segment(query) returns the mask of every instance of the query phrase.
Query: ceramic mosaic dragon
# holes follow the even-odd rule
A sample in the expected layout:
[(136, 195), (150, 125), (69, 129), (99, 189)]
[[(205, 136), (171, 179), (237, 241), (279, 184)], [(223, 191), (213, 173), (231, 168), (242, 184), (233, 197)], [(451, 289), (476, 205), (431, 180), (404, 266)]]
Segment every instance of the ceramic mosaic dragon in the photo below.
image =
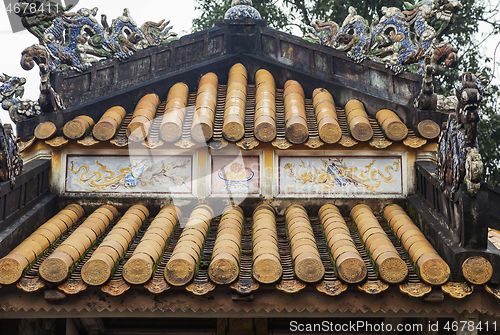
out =
[[(110, 58), (114, 57), (123, 60), (129, 58), (135, 51), (169, 42), (176, 37), (176, 33), (170, 32), (172, 27), (168, 26), (168, 22), (145, 22), (140, 29), (131, 17), (128, 9), (124, 9), (123, 15), (112, 21), (111, 25), (108, 24), (106, 15), (102, 15), (100, 24), (96, 18), (98, 8), (89, 9), (83, 8), (75, 12), (67, 12), (67, 8), (62, 8), (58, 5), (48, 1), (44, 1), (48, 8), (54, 8), (49, 12), (48, 10), (42, 13), (37, 12), (33, 14), (27, 11), (20, 10), (20, 14), (24, 26), (39, 39), (39, 43), (25, 49), (22, 54), (21, 64), (25, 70), (30, 70), (36, 63), (50, 72), (70, 70), (85, 71), (92, 63), (104, 58)], [(33, 1), (27, 0), (20, 0), (21, 6), (28, 6)]]
[(406, 11), (395, 7), (381, 7), (382, 17), (376, 15), (371, 25), (350, 6), (348, 15), (340, 27), (336, 22), (321, 22), (317, 20), (309, 28), (310, 32), (304, 37), (313, 42), (340, 50), (346, 51), (348, 56), (356, 62), (362, 62), (365, 58), (384, 64), (398, 74), (406, 70), (409, 65), (416, 64), (420, 65), (416, 72), (424, 73), (424, 58), (430, 58), (433, 65), (444, 62), (446, 66), (455, 66), (458, 61), (457, 50), (449, 45), (441, 42), (440, 38), (446, 29), (454, 20), (457, 12), (463, 8), (459, 0), (417, 0), (415, 4), (405, 3)]
[(10, 116), (14, 121), (17, 117), (17, 113), (28, 116), (40, 115), (41, 109), (37, 101), (25, 100), (21, 99), (24, 94), (24, 84), (26, 83), (26, 79), (21, 77), (12, 77), (5, 74), (0, 75), (0, 102), (3, 109), (9, 111)]
[(445, 185), (452, 187), (450, 191), (455, 192), (461, 183), (465, 182), (470, 196), (476, 196), (479, 189), (483, 173), (483, 164), (478, 150), (477, 135), (477, 124), (479, 120), (478, 108), (484, 96), (492, 94), (492, 89), (486, 87), (486, 81), (482, 77), (469, 73), (464, 73), (461, 78), (461, 82), (456, 89), (457, 106), (454, 114), (450, 114), (446, 126), (442, 131), (438, 143), (438, 160), (437, 173), (439, 178), (444, 181)]
[(15, 138), (15, 136), (11, 124), (5, 124), (4, 126), (0, 120), (0, 182), (10, 181), (13, 186), (15, 183), (15, 178), (22, 173), (23, 167), (23, 161), (20, 154), (20, 150)]
[[(171, 31), (172, 27), (163, 20), (157, 23), (149, 21), (145, 23), (139, 28), (132, 18), (128, 9), (124, 9), (123, 14), (108, 24), (107, 17), (103, 14), (99, 23), (96, 17), (98, 11), (97, 7), (91, 9), (83, 8), (75, 12), (69, 12), (70, 7), (64, 8), (54, 2), (46, 0), (19, 0), (19, 15), (25, 28), (39, 39), (39, 43), (26, 48), (22, 53), (21, 66), (26, 70), (31, 70), (35, 64), (39, 66), (41, 79), (39, 105), (43, 111), (59, 110), (65, 108), (65, 104), (59, 96), (50, 85), (50, 74), (54, 72), (71, 70), (86, 71), (93, 63), (106, 58), (117, 58), (121, 60), (126, 60), (135, 52), (149, 47), (167, 43), (175, 39), (177, 34)], [(34, 3), (36, 8), (43, 8), (43, 10), (29, 10)], [(21, 113), (30, 117), (32, 113)]]

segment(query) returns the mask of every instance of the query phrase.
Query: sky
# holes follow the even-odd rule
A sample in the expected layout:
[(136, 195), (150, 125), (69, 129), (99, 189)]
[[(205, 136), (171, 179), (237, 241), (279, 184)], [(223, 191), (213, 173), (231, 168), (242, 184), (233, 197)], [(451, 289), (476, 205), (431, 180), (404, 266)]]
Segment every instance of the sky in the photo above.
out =
[[(109, 22), (122, 14), (124, 8), (129, 8), (133, 18), (139, 27), (146, 21), (153, 21), (157, 22), (163, 19), (170, 20), (170, 24), (179, 37), (190, 33), (192, 19), (201, 14), (194, 9), (196, 0), (165, 0), (161, 1), (153, 0), (140, 1), (124, 0), (117, 1), (91, 0), (80, 0), (72, 11), (76, 11), (81, 8), (88, 8), (99, 7), (96, 17), (100, 20), (100, 14), (106, 14)], [(23, 70), (20, 65), (21, 53), (26, 47), (38, 43), (37, 38), (24, 30), (20, 32), (13, 33), (5, 10), (0, 10), (0, 38), (2, 49), (0, 56), (0, 72), (12, 76), (25, 77), (26, 79), (24, 99), (38, 100), (39, 91), (39, 75), (37, 65), (30, 71)], [(494, 48), (500, 41), (500, 36), (495, 36), (488, 39), (484, 44), (483, 52), (493, 57)], [(0, 120), (4, 123), (11, 123), (8, 113), (0, 107)], [(494, 83), (500, 84), (500, 68), (497, 67)], [(497, 63), (500, 59), (500, 47), (497, 53)], [(488, 33), (484, 28), (479, 35)]]

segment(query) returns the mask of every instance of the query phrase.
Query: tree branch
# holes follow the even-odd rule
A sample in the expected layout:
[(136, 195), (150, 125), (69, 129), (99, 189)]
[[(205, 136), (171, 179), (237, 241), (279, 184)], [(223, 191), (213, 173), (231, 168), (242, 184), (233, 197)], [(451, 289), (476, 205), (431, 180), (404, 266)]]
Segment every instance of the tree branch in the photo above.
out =
[[(488, 19), (480, 18), (478, 18), (478, 21), (481, 21), (487, 23), (496, 28), (500, 27), (500, 24), (496, 22), (492, 22)], [(491, 18), (495, 17), (493, 16), (491, 17), (489, 18)]]
[(311, 20), (310, 22), (308, 11), (303, 0), (292, 0), (285, 0), (285, 2), (290, 3), (288, 4), (294, 5), (299, 9), (302, 14), (303, 19), (305, 24), (308, 26), (312, 25), (311, 24)]
[(462, 57), (464, 57), (472, 50), (476, 49), (485, 42), (488, 38), (494, 34), (493, 30), (492, 32), (489, 33), (483, 40), (478, 43), (474, 44), (470, 43), (473, 45), (467, 49), (463, 54)]

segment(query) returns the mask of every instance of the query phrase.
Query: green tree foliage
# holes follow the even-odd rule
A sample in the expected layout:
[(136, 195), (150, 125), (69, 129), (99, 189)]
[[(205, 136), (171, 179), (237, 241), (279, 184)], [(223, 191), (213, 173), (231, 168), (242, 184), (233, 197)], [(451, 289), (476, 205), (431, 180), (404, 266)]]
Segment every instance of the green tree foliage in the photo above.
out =
[[(496, 0), (460, 0), (463, 8), (458, 14), (456, 20), (444, 35), (443, 40), (451, 44), (459, 50), (460, 60), (459, 66), (453, 69), (442, 69), (435, 78), (437, 93), (445, 95), (453, 95), (455, 86), (459, 79), (460, 74), (466, 71), (491, 77), (493, 73), (493, 54), (484, 55), (481, 49), (490, 41), (489, 36), (500, 34), (500, 2)], [(371, 23), (375, 14), (382, 16), (381, 10), (382, 6), (404, 8), (405, 0), (253, 0), (254, 7), (259, 11), (270, 27), (289, 33), (299, 28), (303, 33), (307, 31), (307, 27), (313, 20), (328, 21), (334, 21), (341, 25), (348, 13), (348, 7), (353, 6), (357, 12)], [(497, 113), (497, 103), (500, 99), (500, 91), (494, 86), (494, 94), (486, 98), (481, 106), (482, 119), (479, 125), (479, 132), (478, 139), (483, 160), (485, 164), (488, 182), (495, 185), (500, 186), (500, 117)], [(229, 9), (231, 0), (197, 0), (197, 9), (201, 11), (201, 16), (193, 20), (193, 32), (213, 27), (216, 20), (222, 20), (225, 12)], [(495, 76), (500, 79), (500, 67)], [(487, 34), (479, 35), (479, 28)], [(500, 51), (496, 60), (500, 60)], [(413, 0), (406, 0), (413, 3)]]
[[(199, 31), (213, 27), (216, 20), (223, 20), (225, 12), (231, 7), (231, 0), (197, 0), (196, 9), (201, 11), (201, 16), (193, 20), (193, 32)], [(293, 25), (300, 25), (291, 23), (295, 18), (295, 16), (290, 17), (288, 12), (279, 6), (276, 5), (276, 1), (268, 0), (260, 0), (256, 1), (253, 1), (254, 6), (259, 12), (262, 18), (268, 22), (269, 26), (282, 31), (290, 32)]]
[(483, 115), (482, 119), (478, 126), (479, 142), (480, 152), (482, 156), (485, 169), (486, 179), (485, 177), (487, 183), (500, 187), (500, 151), (499, 147), (500, 143), (500, 114), (496, 113), (491, 115)]

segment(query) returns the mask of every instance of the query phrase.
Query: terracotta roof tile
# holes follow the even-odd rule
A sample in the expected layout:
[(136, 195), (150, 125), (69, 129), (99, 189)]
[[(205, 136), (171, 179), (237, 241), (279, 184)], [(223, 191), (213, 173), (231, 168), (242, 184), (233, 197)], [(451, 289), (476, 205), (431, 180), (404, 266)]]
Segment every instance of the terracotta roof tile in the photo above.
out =
[[(167, 98), (160, 103), (154, 119), (147, 123), (147, 139), (141, 142), (148, 148), (157, 148), (165, 144), (165, 139), (170, 140), (177, 146), (183, 148), (188, 148), (195, 145), (191, 132), (196, 110), (197, 91), (192, 91), (188, 93), (186, 106), (184, 111), (184, 101), (176, 97), (180, 105), (176, 107), (183, 109), (184, 117), (182, 124), (182, 131), (174, 136), (161, 137), (160, 126), (169, 129), (164, 125), (168, 122), (175, 123), (177, 128), (182, 123), (175, 119), (173, 115), (166, 119), (164, 117), (167, 102)], [(313, 105), (313, 97), (305, 96), (304, 102), (307, 130), (307, 136), (298, 142), (294, 140), (295, 144), (291, 143), (286, 133), (284, 88), (276, 87), (274, 94), (275, 98), (274, 105), (268, 108), (276, 108), (274, 117), (276, 133), (276, 137), (270, 141), (274, 146), (280, 149), (286, 149), (298, 144), (304, 144), (311, 148), (317, 148), (322, 146), (326, 143), (320, 138), (317, 119)], [(395, 113), (389, 113), (392, 121), (387, 123), (394, 127), (384, 126), (388, 129), (397, 129), (398, 134), (387, 135), (375, 117), (368, 115), (367, 120), (373, 134), (363, 139), (375, 148), (383, 149), (394, 143), (388, 138), (399, 139), (405, 145), (411, 148), (418, 148), (426, 144), (427, 139), (417, 136), (412, 129), (408, 129)], [(215, 111), (213, 118), (213, 135), (208, 141), (208, 145), (217, 151), (228, 144), (228, 135), (223, 136), (223, 125), (228, 116), (234, 118), (238, 115), (229, 116), (232, 110), (236, 110), (241, 107), (234, 106), (227, 110), (227, 84), (219, 82), (216, 86), (217, 96)], [(259, 99), (256, 95), (256, 83), (246, 83), (246, 98), (244, 116), (245, 131), (242, 138), (234, 143), (245, 150), (253, 149), (261, 143), (256, 137), (254, 133), (256, 106)], [(341, 130), (342, 135), (336, 143), (344, 147), (352, 147), (359, 143), (352, 135), (344, 108), (334, 105), (336, 118)], [(133, 115), (132, 111), (128, 111), (110, 142), (120, 147), (128, 145), (130, 140), (127, 134)], [(79, 137), (78, 143), (85, 146), (91, 146), (110, 136), (94, 136), (85, 129), (81, 129), (78, 134), (87, 134), (83, 137)], [(52, 132), (55, 138), (43, 139), (48, 144), (55, 147), (64, 145), (68, 142), (65, 134)], [(120, 124), (121, 119), (110, 123), (108, 119), (107, 127), (115, 127)], [(174, 84), (171, 88), (179, 88), (182, 83)], [(326, 90), (318, 88), (315, 92), (321, 92)], [(66, 124), (69, 128), (69, 123), (75, 123), (74, 119)], [(335, 92), (330, 92), (335, 99)], [(233, 100), (238, 100), (236, 95)], [(169, 112), (174, 111), (170, 107)], [(435, 121), (426, 120), (430, 123)], [(231, 96), (237, 93), (232, 92)], [(380, 113), (385, 117), (385, 113)], [(111, 132), (108, 128), (107, 133)]]
[(488, 238), (491, 243), (498, 249), (500, 250), (500, 232), (494, 229), (489, 228), (488, 231)]
[[(366, 281), (355, 284), (348, 284), (339, 279), (339, 273), (335, 263), (334, 246), (326, 240), (330, 230), (325, 228), (326, 216), (308, 216), (312, 230), (311, 240), (319, 255), (319, 259), (324, 268), (324, 274), (318, 282), (308, 284), (298, 279), (290, 246), (290, 236), (284, 216), (276, 216), (277, 247), (282, 268), (282, 277), (273, 285), (275, 289), (289, 293), (296, 293), (302, 290), (315, 290), (330, 296), (340, 295), (350, 287), (358, 289), (369, 294), (378, 294), (393, 287), (410, 296), (419, 297), (429, 292), (430, 286), (419, 277), (418, 272), (422, 273), (421, 265), (408, 257), (408, 251), (402, 247), (398, 238), (383, 218), (378, 217), (374, 220), (383, 230), (377, 233), (385, 235), (399, 258), (403, 260), (408, 275), (400, 285), (389, 285), (380, 279), (375, 262), (370, 255), (371, 248), (366, 247), (366, 236), (361, 237), (359, 231), (359, 219), (356, 212), (356, 225), (346, 213), (342, 213), (345, 230), (354, 243), (355, 250), (366, 267), (367, 273)], [(203, 248), (198, 260), (193, 279), (183, 286), (195, 295), (203, 295), (215, 289), (218, 285), (214, 284), (210, 278), (209, 268), (217, 235), (220, 216), (211, 220), (210, 228), (206, 233), (196, 222), (206, 219), (203, 212), (209, 215), (209, 211), (198, 210), (196, 215), (186, 212), (169, 238), (165, 248), (153, 266), (152, 276), (140, 289), (156, 294), (172, 289), (165, 279), (165, 270), (186, 224), (194, 227), (191, 238), (184, 237), (184, 240), (203, 241)], [(241, 294), (246, 294), (263, 289), (268, 292), (271, 286), (260, 284), (252, 275), (252, 218), (245, 217), (241, 238), (235, 246), (241, 245), (240, 263), (237, 279), (228, 287)], [(110, 280), (99, 286), (102, 291), (113, 296), (121, 295), (133, 287), (141, 287), (127, 283), (123, 278), (124, 266), (134, 253), (139, 243), (144, 251), (148, 243), (159, 244), (152, 239), (146, 239), (141, 242), (152, 222), (152, 217), (143, 224), (123, 255), (112, 270)], [(46, 283), (39, 278), (39, 269), (42, 263), (67, 239), (86, 219), (82, 218), (70, 228), (36, 260), (27, 267), (17, 285), (19, 289), (28, 292), (34, 292), (46, 287)], [(81, 277), (82, 267), (86, 264), (109, 233), (121, 219), (119, 216), (70, 269), (70, 277), (58, 284), (58, 289), (68, 294), (76, 294), (89, 289)], [(465, 296), (469, 284), (452, 282), (443, 285), (444, 291), (457, 298)], [(228, 244), (235, 234), (222, 234), (220, 238), (228, 238)], [(177, 258), (189, 257), (184, 250)], [(491, 286), (490, 290), (495, 296), (496, 288)], [(294, 232), (303, 231), (293, 226)], [(185, 244), (184, 248), (190, 248), (190, 243)], [(224, 270), (218, 269), (220, 277)]]

